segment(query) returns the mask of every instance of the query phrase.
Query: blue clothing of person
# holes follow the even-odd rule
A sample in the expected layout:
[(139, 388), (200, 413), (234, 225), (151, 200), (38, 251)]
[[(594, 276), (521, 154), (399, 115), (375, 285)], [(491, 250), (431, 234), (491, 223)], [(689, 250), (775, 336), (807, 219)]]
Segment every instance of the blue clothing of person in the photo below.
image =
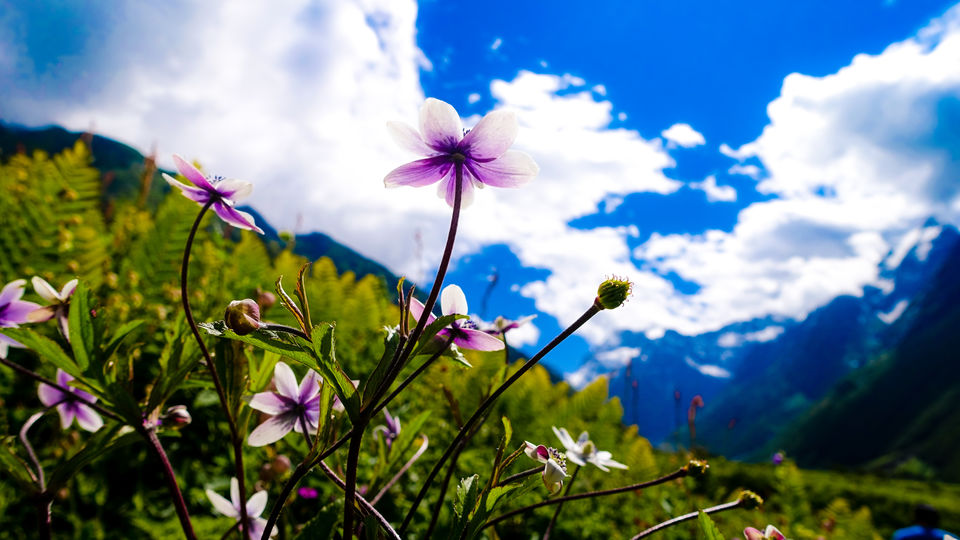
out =
[(898, 530), (894, 533), (892, 540), (942, 540), (955, 539), (955, 536), (951, 535), (943, 530), (935, 528), (924, 527), (919, 525), (914, 526)]

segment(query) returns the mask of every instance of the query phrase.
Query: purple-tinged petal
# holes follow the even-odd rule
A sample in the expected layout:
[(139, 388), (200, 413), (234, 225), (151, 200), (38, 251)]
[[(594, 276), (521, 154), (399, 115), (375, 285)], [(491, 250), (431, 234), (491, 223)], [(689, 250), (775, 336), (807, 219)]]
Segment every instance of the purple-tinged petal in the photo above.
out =
[(38, 276), (34, 276), (31, 281), (36, 293), (42, 298), (48, 302), (54, 303), (61, 300), (60, 296), (54, 287), (50, 285), (47, 281)]
[(385, 187), (391, 188), (400, 186), (419, 187), (430, 185), (444, 178), (451, 168), (451, 164), (447, 156), (438, 156), (417, 160), (398, 167), (386, 175), (384, 182)]
[(29, 322), (29, 314), (43, 307), (38, 304), (31, 302), (17, 300), (8, 304), (3, 312), (2, 320), (7, 324), (14, 323), (18, 324), (20, 323)]
[(95, 410), (85, 404), (79, 403), (75, 403), (75, 414), (78, 424), (81, 428), (91, 432), (95, 432), (101, 428), (104, 424), (103, 420)]
[(190, 163), (178, 155), (174, 154), (173, 159), (180, 174), (186, 178), (198, 188), (206, 191), (213, 192), (215, 187), (207, 180), (206, 176)]
[(463, 137), (463, 128), (461, 120), (455, 109), (448, 103), (432, 98), (428, 98), (420, 109), (420, 129), (425, 143), (437, 151), (446, 152), (454, 149)]
[(762, 532), (755, 528), (751, 527), (746, 527), (743, 532), (745, 540), (763, 540), (764, 536)]
[(63, 287), (59, 295), (61, 300), (64, 301), (73, 295), (78, 284), (78, 279), (74, 278), (66, 283)]
[(213, 210), (223, 221), (237, 228), (255, 231), (260, 234), (264, 234), (264, 231), (255, 224), (255, 220), (251, 214), (237, 210), (221, 201), (219, 201), (213, 204)]
[[(438, 196), (445, 199), (449, 206), (453, 207), (455, 203), (456, 187), (456, 181), (452, 174), (446, 177), (438, 186)], [(474, 196), (474, 187), (465, 170), (465, 176), (462, 182), (461, 208), (465, 208), (473, 202)]]
[(58, 367), (56, 374), (56, 382), (61, 386), (69, 389), (69, 383), (74, 380), (74, 377), (70, 375), (63, 370)]
[(579, 453), (570, 450), (566, 450), (565, 454), (568, 460), (573, 463), (580, 466), (585, 466), (586, 462), (583, 459)]
[(441, 312), (445, 315), (457, 314), (462, 315), (468, 314), (468, 307), (465, 295), (459, 286), (452, 284), (444, 288), (441, 293)]
[(161, 175), (170, 185), (180, 190), (183, 195), (189, 199), (202, 205), (207, 203), (210, 199), (212, 193), (198, 187), (188, 186), (176, 180), (165, 173)]
[(414, 154), (424, 156), (432, 156), (439, 153), (426, 144), (420, 134), (414, 128), (403, 122), (387, 122), (387, 131), (398, 145)]
[(258, 518), (262, 513), (266, 506), (268, 495), (267, 491), (261, 490), (253, 494), (248, 500), (246, 504), (246, 511), (249, 518)]
[(52, 306), (45, 306), (28, 313), (26, 322), (33, 323), (45, 322), (51, 319), (56, 315), (57, 311), (56, 307)]
[(550, 458), (548, 449), (543, 445), (536, 445), (525, 440), (525, 447), (524, 451), (527, 456), (541, 462), (546, 462)]
[(20, 299), (23, 296), (26, 283), (26, 279), (18, 279), (6, 284), (0, 292), (0, 307)]
[(290, 414), (281, 414), (283, 415), (273, 416), (261, 424), (250, 433), (247, 444), (254, 447), (264, 446), (275, 442), (281, 439), (293, 429), (296, 423), (297, 419), (296, 415)]
[(320, 392), (320, 384), (322, 380), (318, 373), (311, 369), (308, 369), (308, 372), (300, 384), (298, 391), (298, 403), (304, 405), (312, 398)]
[[(306, 421), (307, 427), (307, 433), (311, 435), (315, 435), (318, 425), (316, 421), (312, 421), (310, 413), (305, 413), (304, 416)], [(293, 430), (297, 433), (304, 433), (303, 425), (303, 421), (298, 418), (294, 424)], [(317, 411), (317, 414), (312, 416), (318, 419), (319, 415), (319, 411)]]
[[(248, 538), (252, 540), (260, 540), (263, 536), (264, 531), (267, 525), (267, 520), (260, 518), (250, 519), (250, 529)], [(271, 537), (278, 535), (278, 530), (275, 525), (270, 534)]]
[(470, 158), (483, 160), (496, 159), (505, 153), (515, 141), (518, 131), (518, 125), (515, 113), (501, 110), (491, 112), (484, 116), (477, 125), (464, 136), (461, 146)]
[(232, 505), (235, 511), (238, 516), (240, 513), (240, 506), (242, 502), (240, 498), (239, 483), (236, 477), (232, 477), (230, 484), (230, 492)]
[(580, 435), (577, 440), (577, 444), (581, 446), (585, 444), (585, 443), (589, 441), (589, 436), (588, 432), (584, 431)]
[(45, 407), (49, 407), (63, 400), (64, 398), (64, 393), (60, 390), (44, 383), (41, 383), (38, 387), (38, 397)]
[(294, 400), (298, 399), (299, 390), (295, 374), (291, 368), (284, 362), (279, 362), (275, 365), (274, 372), (273, 382), (279, 394), (284, 397)]
[(539, 167), (530, 156), (520, 151), (510, 150), (495, 160), (487, 162), (468, 161), (467, 165), (472, 175), (484, 184), (496, 187), (509, 188), (519, 187), (535, 178), (539, 172)]
[[(1, 334), (0, 335), (0, 359), (4, 359), (7, 357), (12, 340)], [(12, 346), (16, 346), (20, 344), (15, 344)]]
[(215, 510), (221, 514), (231, 518), (238, 518), (239, 516), (236, 508), (234, 508), (230, 501), (208, 488), (205, 492), (208, 498), (213, 505)]
[(72, 425), (76, 412), (76, 408), (74, 407), (74, 403), (68, 402), (64, 402), (56, 407), (58, 413), (60, 417), (62, 429), (66, 430)]
[(248, 404), (252, 408), (266, 413), (272, 415), (282, 414), (290, 408), (290, 404), (274, 392), (262, 392), (253, 395)]
[[(409, 310), (414, 320), (418, 322), (423, 314), (425, 306), (415, 298), (411, 298), (410, 303)], [(432, 313), (428, 314), (426, 322), (427, 325), (431, 324), (436, 318)]]
[(777, 528), (772, 525), (768, 525), (764, 532), (765, 538), (772, 540), (785, 540), (784, 536)]
[(253, 190), (253, 184), (245, 181), (234, 179), (225, 179), (218, 182), (215, 186), (216, 191), (225, 199), (229, 199), (235, 202), (249, 197)]
[(501, 340), (482, 331), (471, 329), (460, 329), (458, 337), (453, 342), (461, 348), (482, 351), (489, 351), (502, 350), (505, 345)]

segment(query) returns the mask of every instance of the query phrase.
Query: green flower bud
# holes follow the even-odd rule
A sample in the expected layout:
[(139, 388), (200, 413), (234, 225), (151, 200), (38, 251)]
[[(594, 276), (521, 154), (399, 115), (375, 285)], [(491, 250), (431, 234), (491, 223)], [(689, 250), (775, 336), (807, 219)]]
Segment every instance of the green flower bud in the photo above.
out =
[(601, 309), (613, 309), (622, 305), (631, 294), (633, 284), (629, 281), (615, 276), (603, 282), (599, 287), (595, 305)]
[(740, 493), (739, 500), (742, 507), (746, 509), (751, 509), (760, 507), (763, 503), (763, 499), (753, 491), (745, 490)]
[(260, 310), (257, 302), (251, 299), (243, 299), (245, 300), (232, 301), (226, 309), (224, 317), (226, 326), (239, 335), (245, 335), (260, 329), (262, 325), (260, 321)]
[(694, 477), (700, 477), (704, 476), (709, 468), (708, 462), (702, 460), (698, 460), (694, 459), (689, 461), (685, 468), (689, 476)]

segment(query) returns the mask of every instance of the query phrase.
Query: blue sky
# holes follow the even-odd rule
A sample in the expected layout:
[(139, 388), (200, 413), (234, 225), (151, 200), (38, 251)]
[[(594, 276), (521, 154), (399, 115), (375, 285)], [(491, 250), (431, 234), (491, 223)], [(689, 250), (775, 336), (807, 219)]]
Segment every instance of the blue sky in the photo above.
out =
[(322, 231), (422, 283), (437, 262), (450, 210), (427, 189), (384, 190), (380, 180), (392, 168), (411, 159), (390, 141), (383, 126), (388, 119), (416, 123), (418, 105), (429, 95), (452, 103), (470, 125), (495, 107), (516, 110), (522, 127), (516, 144), (541, 164), (541, 176), (522, 190), (484, 190), (466, 211), (450, 280), (464, 287), (474, 312), (483, 319), (539, 313), (534, 325), (517, 334), (516, 340), (531, 353), (589, 305), (595, 285), (610, 273), (634, 279), (637, 295), (623, 311), (601, 315), (548, 360), (556, 369), (573, 372), (589, 350), (616, 350), (620, 331), (695, 334), (763, 316), (801, 317), (838, 294), (858, 294), (864, 285), (878, 285), (878, 263), (932, 215), (944, 222), (957, 222), (960, 105), (960, 9), (942, 1), (770, 2), (630, 2), (556, 3), (491, 1), (482, 5), (453, 2), (283, 0), (267, 6), (224, 2), (146, 4), (66, 1), (0, 4), (0, 118), (29, 125), (55, 123), (79, 130), (90, 128), (146, 150), (156, 144), (163, 164), (173, 152), (198, 159), (212, 171), (256, 182), (252, 204), (278, 227)]

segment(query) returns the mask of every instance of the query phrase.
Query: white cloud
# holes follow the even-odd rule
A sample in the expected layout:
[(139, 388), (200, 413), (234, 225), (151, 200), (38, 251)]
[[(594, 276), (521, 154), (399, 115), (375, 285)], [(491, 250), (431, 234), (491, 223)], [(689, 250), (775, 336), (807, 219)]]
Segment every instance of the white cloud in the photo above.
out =
[(903, 299), (896, 304), (889, 312), (877, 314), (878, 318), (886, 324), (891, 324), (897, 320), (905, 311), (909, 304), (909, 300)]
[(690, 188), (698, 189), (704, 191), (709, 202), (733, 202), (737, 200), (737, 191), (731, 186), (719, 186), (716, 181), (716, 176), (710, 175), (704, 181), (690, 184)]
[(729, 348), (739, 347), (746, 342), (767, 342), (775, 339), (784, 332), (784, 327), (773, 325), (757, 331), (741, 334), (734, 332), (726, 332), (718, 337), (717, 344), (722, 347)]
[(689, 148), (705, 144), (705, 140), (703, 135), (692, 128), (689, 124), (681, 123), (675, 123), (660, 134), (673, 145), (682, 147)]
[(750, 177), (754, 179), (759, 179), (762, 171), (758, 166), (751, 164), (735, 164), (728, 169), (728, 174), (735, 175), (742, 175)]
[(490, 49), (494, 51), (498, 50), (501, 46), (502, 46), (503, 42), (502, 38), (498, 37), (497, 37), (490, 46)]
[(699, 364), (691, 358), (685, 358), (685, 363), (698, 371), (703, 375), (715, 378), (730, 378), (733, 374), (729, 371), (719, 366), (707, 364)]
[(481, 99), (481, 95), (478, 93), (470, 93), (468, 96), (468, 103), (473, 104), (479, 102)]
[(641, 355), (641, 349), (636, 347), (620, 347), (596, 353), (594, 357), (600, 364), (609, 369), (615, 369), (623, 367), (629, 364), (634, 359)]

